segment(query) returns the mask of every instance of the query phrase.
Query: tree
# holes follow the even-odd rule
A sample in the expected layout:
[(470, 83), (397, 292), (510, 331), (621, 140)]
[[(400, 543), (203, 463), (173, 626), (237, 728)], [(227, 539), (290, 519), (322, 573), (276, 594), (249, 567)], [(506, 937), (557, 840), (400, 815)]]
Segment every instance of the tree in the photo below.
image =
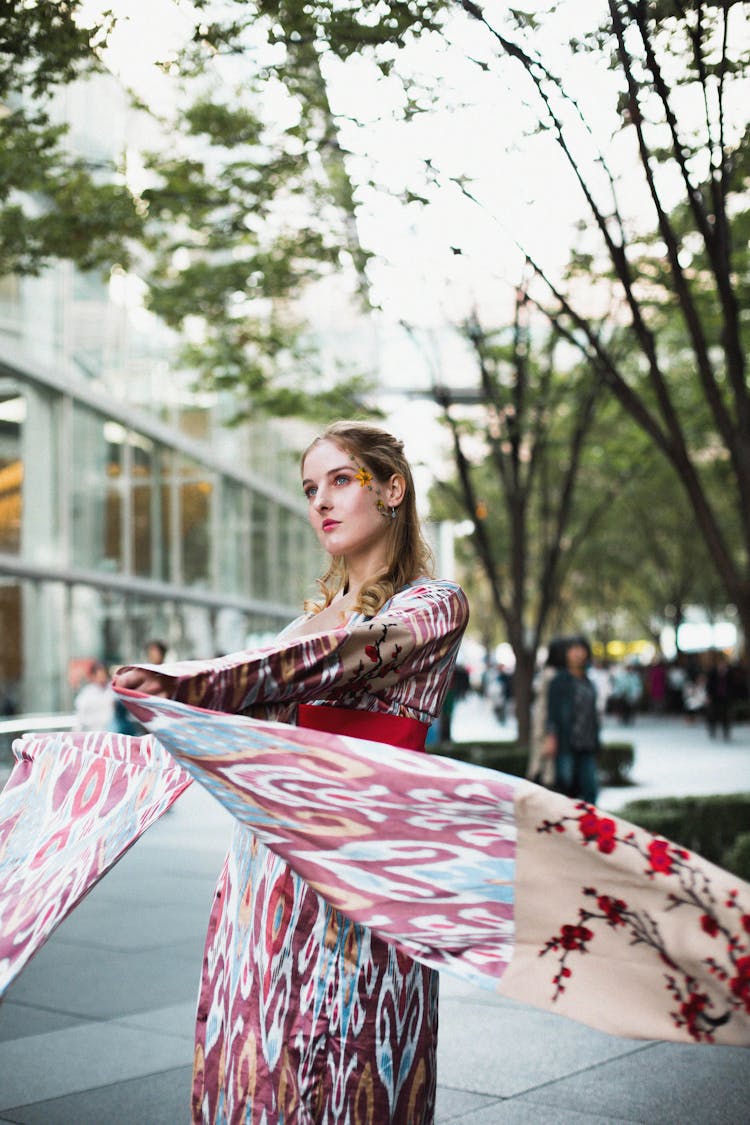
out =
[(476, 396), (478, 406), (462, 416), (450, 388), (437, 385), (433, 391), (451, 435), (457, 483), (448, 489), (454, 511), (433, 511), (437, 516), (464, 516), (474, 521), (473, 544), (492, 598), (492, 609), (503, 625), (517, 660), (514, 687), (520, 743), (529, 744), (533, 677), (537, 652), (577, 554), (610, 508), (630, 471), (627, 462), (602, 464), (599, 454), (602, 431), (595, 416), (601, 386), (586, 368), (561, 369), (558, 353), (560, 341), (554, 330), (545, 341), (532, 343), (526, 293), (518, 290), (515, 319), (511, 332), (486, 332), (475, 316), (464, 328), (476, 359), (479, 385)]
[[(574, 279), (557, 281), (543, 261), (527, 257), (542, 285), (530, 295), (583, 354), (591, 369), (672, 466), (730, 600), (736, 604), (746, 636), (750, 635), (750, 397), (746, 376), (746, 333), (740, 312), (746, 302), (748, 278), (748, 141), (745, 81), (750, 61), (745, 34), (750, 6), (740, 0), (607, 0), (600, 26), (569, 39), (571, 77), (577, 60), (590, 55), (610, 70), (618, 86), (610, 110), (624, 154), (618, 167), (628, 172), (627, 194), (635, 190), (631, 169), (640, 167), (643, 199), (653, 218), (620, 204), (621, 176), (611, 168), (606, 147), (597, 147), (585, 95), (579, 101), (536, 48), (541, 26), (561, 13), (508, 8), (491, 17), (473, 0), (455, 0), (450, 4), (366, 3), (355, 9), (334, 0), (302, 5), (267, 1), (258, 7), (276, 22), (285, 41), (298, 37), (339, 60), (370, 53), (381, 67), (394, 66), (400, 48), (415, 37), (441, 33), (450, 48), (454, 16), (460, 11), (485, 37), (486, 55), (475, 60), (482, 72), (502, 69), (507, 62), (521, 69), (538, 103), (537, 128), (552, 139), (579, 190), (589, 217), (581, 233), (590, 281), (585, 298)], [(733, 500), (729, 516), (717, 505), (713, 482), (717, 461), (726, 457), (725, 481)], [(679, 334), (663, 329), (665, 302), (678, 311)], [(608, 315), (603, 319), (590, 312), (592, 289), (600, 305), (609, 293)], [(695, 401), (702, 403), (703, 426), (696, 426)], [(436, 191), (440, 186), (439, 169), (429, 168)], [(742, 530), (738, 543), (731, 532), (738, 519)], [(683, 393), (687, 369), (692, 393)]]
[(689, 503), (677, 486), (671, 468), (633, 423), (627, 425), (630, 461), (639, 466), (625, 486), (611, 515), (600, 521), (596, 536), (584, 542), (574, 561), (563, 612), (577, 612), (577, 627), (590, 629), (592, 637), (604, 646), (612, 639), (636, 640), (647, 636), (659, 648), (662, 628), (668, 625), (677, 631), (685, 619), (686, 607), (698, 605), (716, 613), (723, 611), (727, 599), (704, 542), (695, 530)]
[[(585, 113), (531, 46), (530, 23), (519, 20), (514, 36), (494, 26), (472, 0), (462, 0), (463, 9), (494, 39), (499, 53), (520, 66), (539, 101), (539, 127), (550, 133), (575, 180), (590, 215), (588, 266), (595, 267), (599, 288), (608, 287), (611, 297), (610, 319), (603, 323), (589, 313), (574, 286), (555, 281), (540, 261), (530, 261), (547, 294), (537, 290), (535, 299), (562, 334), (575, 344), (617, 400), (673, 467), (730, 601), (736, 605), (746, 639), (750, 636), (750, 395), (746, 375), (747, 334), (740, 312), (748, 297), (748, 175), (750, 171), (744, 83), (750, 58), (741, 33), (748, 20), (748, 4), (630, 0), (608, 0), (608, 18), (594, 34), (570, 42), (572, 55), (591, 51), (608, 63), (620, 82), (619, 115), (642, 175), (654, 226), (628, 220), (619, 203), (616, 179), (601, 150), (590, 161), (576, 148)], [(714, 481), (719, 472), (732, 503), (718, 502)], [(598, 193), (603, 168), (609, 197)], [(668, 310), (677, 311), (680, 343), (675, 341), (675, 319)], [(622, 350), (624, 332), (630, 346)]]

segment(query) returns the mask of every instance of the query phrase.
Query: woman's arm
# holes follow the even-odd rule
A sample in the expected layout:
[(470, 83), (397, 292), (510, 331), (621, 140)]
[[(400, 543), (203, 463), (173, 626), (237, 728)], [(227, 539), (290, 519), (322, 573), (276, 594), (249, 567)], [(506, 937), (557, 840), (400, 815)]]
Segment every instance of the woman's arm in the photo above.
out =
[(296, 635), (263, 649), (240, 652), (208, 662), (191, 661), (154, 667), (142, 666), (121, 670), (114, 685), (171, 697), (198, 706), (226, 712), (238, 712), (258, 704), (307, 701), (335, 695), (343, 688), (376, 693), (403, 679), (423, 680), (443, 664), (451, 663), (468, 620), (468, 604), (461, 588), (446, 582), (427, 582), (396, 593), (384, 610), (372, 619), (308, 635)]

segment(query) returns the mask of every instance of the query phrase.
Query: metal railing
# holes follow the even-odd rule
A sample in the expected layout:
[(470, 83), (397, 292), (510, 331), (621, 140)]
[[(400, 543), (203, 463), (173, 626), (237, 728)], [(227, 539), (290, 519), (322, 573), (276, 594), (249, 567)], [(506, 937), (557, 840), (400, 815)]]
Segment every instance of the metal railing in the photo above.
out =
[(54, 713), (26, 714), (0, 719), (0, 789), (3, 786), (12, 768), (14, 761), (12, 746), (14, 739), (24, 734), (46, 731), (72, 731), (76, 717), (74, 713)]
[(0, 719), (0, 739), (4, 736), (14, 736), (25, 733), (41, 731), (71, 730), (75, 720), (75, 713), (60, 713), (25, 714), (4, 719)]

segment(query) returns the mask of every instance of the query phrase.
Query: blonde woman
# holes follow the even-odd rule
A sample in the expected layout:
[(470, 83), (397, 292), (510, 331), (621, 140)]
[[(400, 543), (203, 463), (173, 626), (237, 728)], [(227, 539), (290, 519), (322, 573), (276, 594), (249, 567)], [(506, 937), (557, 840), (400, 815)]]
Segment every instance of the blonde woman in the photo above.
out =
[[(210, 921), (199, 1000), (193, 1102), (194, 1121), (295, 1122), (430, 1123), (434, 1118), (438, 975), (334, 909), (239, 824), (219, 883)], [(276, 646), (255, 657), (247, 652), (213, 664), (124, 669), (115, 684), (223, 711), (240, 710), (305, 726), (422, 750), (428, 725), (439, 715), (468, 618), (466, 597), (457, 585), (429, 577), (429, 552), (419, 527), (412, 475), (400, 441), (380, 428), (357, 422), (336, 422), (315, 439), (302, 457), (302, 484), (313, 529), (331, 560), (320, 582), (320, 598), (283, 632)]]

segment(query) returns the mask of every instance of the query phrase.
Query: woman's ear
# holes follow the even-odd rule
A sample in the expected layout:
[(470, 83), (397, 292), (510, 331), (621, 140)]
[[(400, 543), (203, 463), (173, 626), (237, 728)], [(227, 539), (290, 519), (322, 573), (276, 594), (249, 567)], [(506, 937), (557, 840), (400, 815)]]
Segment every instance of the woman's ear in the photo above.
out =
[(405, 478), (399, 474), (393, 474), (389, 480), (387, 490), (387, 502), (389, 506), (396, 506), (400, 505), (404, 498), (406, 489)]

